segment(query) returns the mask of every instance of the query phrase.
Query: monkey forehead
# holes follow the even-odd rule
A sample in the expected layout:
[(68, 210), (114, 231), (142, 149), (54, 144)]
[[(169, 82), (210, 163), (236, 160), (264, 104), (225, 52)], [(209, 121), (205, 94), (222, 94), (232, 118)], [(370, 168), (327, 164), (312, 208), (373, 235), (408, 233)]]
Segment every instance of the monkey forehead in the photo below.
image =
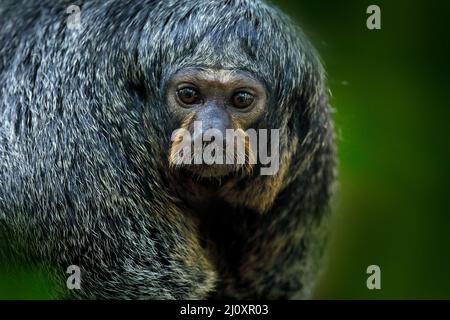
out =
[[(140, 47), (139, 59), (144, 62), (158, 61), (159, 66), (164, 69), (179, 69), (189, 66), (198, 66), (203, 65), (228, 69), (236, 69), (247, 70), (269, 82), (282, 81), (285, 86), (290, 83), (282, 80), (288, 76), (299, 80), (303, 72), (312, 69), (307, 67), (307, 63), (310, 59), (305, 56), (306, 47), (302, 41), (299, 32), (285, 15), (262, 1), (246, 0), (240, 0), (218, 1), (210, 0), (189, 1), (180, 0), (160, 3), (159, 19), (153, 17), (148, 22), (148, 28), (144, 27), (140, 39), (146, 39)], [(174, 70), (161, 70), (163, 75), (172, 74)], [(157, 72), (158, 66), (153, 63), (146, 63)]]
[(229, 86), (229, 85), (240, 86), (249, 86), (263, 89), (263, 85), (256, 75), (245, 70), (235, 69), (207, 68), (209, 67), (187, 67), (176, 72), (171, 81), (187, 81), (200, 82), (218, 85)]

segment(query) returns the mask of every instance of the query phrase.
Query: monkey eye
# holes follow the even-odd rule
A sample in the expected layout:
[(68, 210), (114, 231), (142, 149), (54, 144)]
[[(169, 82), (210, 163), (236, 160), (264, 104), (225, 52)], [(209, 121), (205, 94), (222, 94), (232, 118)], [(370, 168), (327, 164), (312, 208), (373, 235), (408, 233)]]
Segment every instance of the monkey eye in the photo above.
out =
[(199, 94), (197, 90), (191, 87), (184, 87), (186, 88), (182, 88), (177, 91), (177, 95), (180, 101), (185, 104), (188, 105), (192, 105), (201, 103), (201, 99)]
[(241, 109), (245, 108), (249, 106), (253, 103), (255, 98), (254, 97), (253, 95), (247, 92), (239, 92), (235, 94), (232, 99), (232, 103), (234, 107)]

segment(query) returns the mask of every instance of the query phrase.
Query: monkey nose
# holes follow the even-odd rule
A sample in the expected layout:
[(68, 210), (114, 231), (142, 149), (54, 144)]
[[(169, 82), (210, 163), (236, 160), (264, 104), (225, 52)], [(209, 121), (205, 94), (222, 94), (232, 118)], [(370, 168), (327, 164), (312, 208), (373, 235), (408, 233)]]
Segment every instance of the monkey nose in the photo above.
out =
[(201, 134), (202, 136), (209, 132), (211, 134), (214, 130), (213, 134), (220, 133), (225, 140), (226, 135), (226, 130), (231, 128), (231, 120), (229, 115), (227, 111), (222, 108), (215, 106), (208, 106), (203, 109), (197, 112), (194, 118), (194, 123), (196, 134)]

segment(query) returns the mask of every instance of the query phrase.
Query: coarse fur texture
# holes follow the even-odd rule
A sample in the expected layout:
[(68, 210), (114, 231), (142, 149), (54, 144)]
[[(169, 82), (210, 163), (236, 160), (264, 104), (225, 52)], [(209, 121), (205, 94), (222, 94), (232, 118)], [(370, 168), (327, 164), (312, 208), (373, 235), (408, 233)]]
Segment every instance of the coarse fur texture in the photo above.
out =
[[(31, 262), (50, 266), (61, 285), (62, 297), (109, 299), (198, 299), (209, 298), (252, 299), (309, 298), (320, 266), (326, 228), (327, 207), (335, 174), (335, 148), (323, 68), (314, 50), (297, 27), (283, 14), (264, 2), (253, 0), (144, 0), (122, 1), (116, 0), (54, 1), (2, 0), (0, 7), (0, 229), (4, 238), (15, 253)], [(219, 181), (194, 181), (170, 170), (168, 161), (171, 133), (180, 126), (166, 107), (165, 92), (167, 79), (179, 69), (193, 66), (247, 71), (265, 83), (268, 94), (267, 110), (254, 128), (280, 129), (280, 170), (274, 176), (262, 176), (256, 168), (250, 175)], [(65, 290), (65, 269), (71, 265), (78, 265), (82, 272), (81, 290)], [(73, 4), (81, 7), (81, 29), (67, 29), (67, 7)]]

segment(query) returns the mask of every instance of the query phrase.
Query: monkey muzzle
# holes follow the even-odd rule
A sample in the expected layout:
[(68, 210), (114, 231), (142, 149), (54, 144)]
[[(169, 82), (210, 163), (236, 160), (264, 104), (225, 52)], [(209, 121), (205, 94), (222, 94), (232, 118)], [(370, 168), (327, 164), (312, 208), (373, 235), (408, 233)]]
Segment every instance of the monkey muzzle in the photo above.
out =
[(177, 129), (172, 136), (172, 144), (169, 157), (169, 163), (171, 168), (190, 171), (193, 175), (203, 178), (218, 178), (234, 174), (239, 175), (251, 174), (254, 162), (253, 152), (246, 134), (242, 129), (223, 129), (211, 128), (204, 131), (201, 125), (195, 122), (193, 130), (183, 129)]

